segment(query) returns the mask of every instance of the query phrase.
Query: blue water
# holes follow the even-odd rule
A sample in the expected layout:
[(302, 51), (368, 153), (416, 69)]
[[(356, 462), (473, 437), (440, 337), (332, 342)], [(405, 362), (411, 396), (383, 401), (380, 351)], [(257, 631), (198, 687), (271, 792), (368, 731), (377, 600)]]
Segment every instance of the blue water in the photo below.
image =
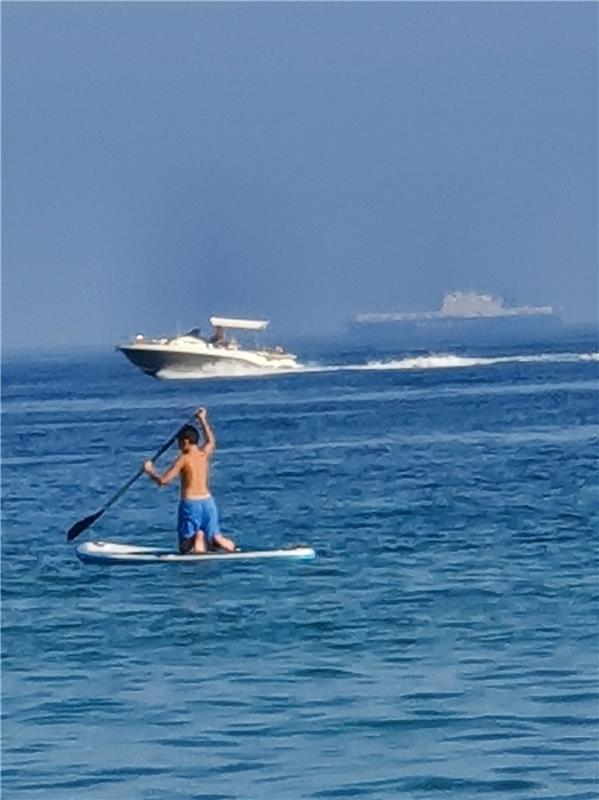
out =
[[(346, 347), (305, 353), (314, 370), (285, 376), (188, 381), (153, 381), (116, 354), (6, 358), (3, 371), (3, 583), (3, 800), (254, 798), (281, 800), (305, 798), (594, 798), (599, 796), (598, 740), (599, 728), (598, 514), (599, 368), (596, 340), (586, 339), (504, 351), (437, 355), (353, 352)], [(221, 509), (223, 528), (245, 547), (310, 543), (319, 554), (314, 562), (97, 567), (80, 564), (63, 535), (73, 522), (99, 509), (200, 402), (207, 405), (218, 440), (212, 487)], [(174, 542), (176, 487), (159, 490), (144, 477), (82, 537), (162, 545)]]

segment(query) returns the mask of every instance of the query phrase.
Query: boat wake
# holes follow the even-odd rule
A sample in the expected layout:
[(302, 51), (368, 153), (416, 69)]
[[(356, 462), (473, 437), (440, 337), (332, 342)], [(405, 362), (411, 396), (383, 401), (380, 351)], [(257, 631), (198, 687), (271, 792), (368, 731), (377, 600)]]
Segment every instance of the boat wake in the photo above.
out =
[(211, 363), (202, 367), (184, 368), (165, 368), (156, 372), (156, 377), (165, 380), (195, 380), (221, 378), (232, 378), (263, 377), (289, 374), (306, 371), (301, 365), (291, 368), (262, 369), (235, 363)]
[(489, 357), (467, 356), (460, 356), (452, 354), (433, 354), (381, 361), (371, 361), (364, 365), (353, 365), (345, 368), (355, 370), (417, 370), (463, 368), (491, 366), (499, 364), (511, 364), (569, 363), (584, 362), (599, 362), (599, 352), (589, 353), (554, 353)]
[(384, 360), (373, 360), (359, 364), (323, 364), (309, 363), (290, 369), (263, 370), (244, 366), (240, 364), (214, 364), (192, 369), (165, 369), (156, 374), (158, 378), (169, 380), (194, 380), (220, 378), (272, 377), (280, 375), (352, 371), (411, 371), (476, 368), (504, 364), (599, 363), (599, 352), (587, 353), (554, 353), (484, 357), (480, 356), (464, 356), (448, 353), (431, 354)]

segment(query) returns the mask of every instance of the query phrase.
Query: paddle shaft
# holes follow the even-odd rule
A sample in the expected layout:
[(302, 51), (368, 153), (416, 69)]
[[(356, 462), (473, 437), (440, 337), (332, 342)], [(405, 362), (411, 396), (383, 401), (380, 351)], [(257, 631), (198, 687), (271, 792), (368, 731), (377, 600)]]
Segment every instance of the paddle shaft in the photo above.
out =
[[(143, 465), (107, 502), (99, 511), (77, 522), (71, 527), (67, 533), (67, 540), (71, 541), (92, 525), (103, 513), (119, 499), (144, 472)], [(178, 438), (181, 428), (179, 428), (176, 433), (171, 436), (154, 455), (151, 460), (154, 461), (158, 459), (174, 442)]]
[[(102, 513), (115, 503), (130, 487), (140, 476), (144, 474), (144, 467), (142, 466), (111, 498), (107, 501), (102, 509)], [(150, 460), (155, 461), (165, 452), (166, 452), (178, 437), (180, 429), (152, 456)]]

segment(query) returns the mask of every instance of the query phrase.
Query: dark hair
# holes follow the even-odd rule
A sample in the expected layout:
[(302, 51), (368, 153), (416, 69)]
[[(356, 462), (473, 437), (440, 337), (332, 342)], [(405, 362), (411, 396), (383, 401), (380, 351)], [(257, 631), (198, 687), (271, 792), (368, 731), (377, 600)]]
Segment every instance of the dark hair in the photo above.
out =
[(178, 442), (181, 443), (181, 441), (186, 440), (193, 444), (197, 444), (199, 440), (199, 436), (198, 432), (194, 426), (188, 424), (181, 428), (178, 434)]

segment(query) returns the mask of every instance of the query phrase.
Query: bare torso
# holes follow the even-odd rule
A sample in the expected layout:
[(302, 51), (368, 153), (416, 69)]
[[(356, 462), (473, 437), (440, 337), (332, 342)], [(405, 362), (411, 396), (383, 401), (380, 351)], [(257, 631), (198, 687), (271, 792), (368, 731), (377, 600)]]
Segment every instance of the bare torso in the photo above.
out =
[(180, 457), (181, 461), (180, 476), (180, 493), (182, 499), (196, 499), (208, 497), (210, 494), (209, 485), (209, 457), (202, 449), (195, 447)]

